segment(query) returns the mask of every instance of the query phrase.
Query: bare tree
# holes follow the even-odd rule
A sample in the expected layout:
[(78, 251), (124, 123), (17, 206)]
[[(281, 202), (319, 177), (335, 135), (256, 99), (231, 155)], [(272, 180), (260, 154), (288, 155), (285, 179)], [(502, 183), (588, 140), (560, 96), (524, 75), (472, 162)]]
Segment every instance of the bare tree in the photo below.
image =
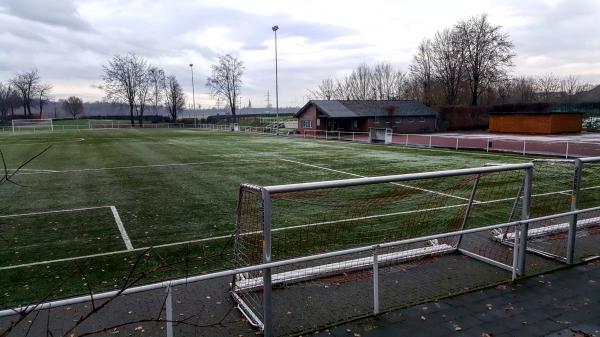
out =
[(508, 34), (501, 32), (501, 26), (492, 26), (488, 21), (487, 15), (475, 16), (467, 21), (460, 21), (455, 28), (463, 42), (466, 67), (466, 73), (469, 84), (471, 99), (471, 105), (478, 105), (480, 95), (485, 87), (505, 76), (508, 68), (512, 65), (512, 60), (514, 56), (513, 49), (513, 45)]
[(50, 98), (49, 99), (49, 94), (52, 89), (52, 86), (48, 84), (41, 84), (38, 86), (37, 93), (39, 104), (40, 118), (42, 118), (43, 110), (43, 106), (47, 103), (49, 102)]
[(26, 72), (17, 73), (14, 78), (10, 80), (11, 85), (18, 91), (21, 97), (23, 108), (24, 115), (28, 115), (31, 116), (31, 106), (33, 100), (36, 96), (37, 91), (40, 84), (40, 77), (37, 69), (33, 69)]
[(241, 92), (242, 78), (245, 68), (242, 61), (236, 57), (226, 54), (218, 58), (218, 63), (211, 66), (211, 75), (207, 79), (206, 85), (211, 91), (211, 96), (225, 100), (230, 107), (234, 122), (236, 121), (236, 105), (238, 97)]
[(10, 101), (12, 92), (12, 88), (10, 86), (0, 82), (0, 114), (3, 121), (7, 120), (8, 111), (10, 110)]
[(136, 100), (136, 109), (138, 117), (138, 125), (143, 126), (143, 119), (147, 104), (150, 103), (152, 86), (152, 82), (151, 75), (148, 69), (141, 77), (139, 84), (137, 97)]
[(512, 88), (513, 94), (512, 92), (513, 101), (517, 103), (524, 103), (531, 102), (535, 99), (536, 85), (536, 80), (532, 77), (520, 77), (512, 79)]
[(547, 102), (553, 101), (557, 93), (560, 88), (560, 82), (558, 78), (551, 73), (539, 77), (536, 82), (536, 90), (540, 97), (542, 99)]
[(421, 41), (413, 58), (413, 60), (409, 68), (410, 69), (411, 77), (415, 80), (412, 82), (420, 85), (414, 89), (419, 89), (420, 93), (416, 94), (425, 105), (432, 105), (432, 99), (433, 77), (432, 66), (432, 53), (431, 40), (426, 38)]
[(163, 102), (166, 84), (165, 74), (163, 70), (157, 67), (150, 67), (148, 71), (149, 77), (151, 84), (151, 95), (150, 99), (152, 104), (155, 115), (158, 116), (158, 109), (159, 105)]
[(374, 65), (372, 72), (373, 84), (375, 91), (377, 99), (383, 100), (388, 99), (386, 100), (392, 99), (395, 93), (396, 79), (397, 72), (391, 64), (387, 62), (382, 62)]
[(62, 106), (63, 110), (69, 114), (75, 119), (80, 115), (84, 113), (84, 109), (83, 102), (81, 98), (74, 96), (72, 96), (62, 102)]
[(366, 100), (375, 98), (375, 93), (373, 83), (372, 69), (365, 63), (360, 63), (345, 80), (345, 86), (346, 94), (347, 98), (355, 100)]
[(464, 49), (456, 30), (445, 29), (440, 32), (437, 32), (431, 44), (433, 73), (435, 78), (440, 84), (443, 89), (446, 103), (451, 105), (456, 104), (458, 97), (461, 84), (463, 78), (464, 62)]
[(407, 74), (400, 70), (397, 70), (394, 75), (393, 88), (393, 98), (396, 99), (401, 99), (406, 98), (408, 89), (407, 78)]
[(108, 99), (117, 102), (122, 102), (129, 105), (131, 125), (134, 125), (134, 112), (140, 93), (141, 87), (146, 79), (147, 71), (147, 63), (145, 59), (133, 53), (123, 55), (116, 55), (103, 66), (104, 74), (102, 77), (105, 84), (104, 88)]
[(322, 80), (317, 89), (309, 91), (309, 96), (314, 97), (318, 99), (329, 100), (335, 99), (337, 95), (337, 87), (335, 81), (331, 78), (327, 78)]
[(175, 76), (171, 75), (171, 76), (166, 77), (166, 85), (165, 89), (166, 105), (171, 117), (172, 122), (176, 122), (177, 118), (179, 112), (184, 110), (185, 106), (185, 97), (182, 89)]

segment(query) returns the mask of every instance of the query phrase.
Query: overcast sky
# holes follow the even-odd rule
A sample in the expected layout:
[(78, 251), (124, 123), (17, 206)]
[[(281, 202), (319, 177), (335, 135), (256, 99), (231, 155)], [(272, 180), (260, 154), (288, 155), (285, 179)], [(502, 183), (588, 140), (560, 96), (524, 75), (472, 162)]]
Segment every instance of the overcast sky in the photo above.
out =
[(254, 107), (264, 106), (267, 89), (274, 94), (274, 53), (272, 25), (278, 24), (280, 106), (302, 105), (308, 88), (314, 88), (323, 77), (343, 75), (361, 62), (388, 61), (406, 70), (416, 47), (421, 39), (472, 15), (487, 13), (493, 24), (502, 26), (511, 36), (516, 48), (515, 74), (579, 74), (586, 81), (600, 82), (600, 0), (451, 0), (370, 0), (356, 1), (305, 0), (297, 1), (275, 0), (198, 0), (128, 0), (0, 0), (0, 81), (5, 81), (19, 71), (37, 68), (44, 80), (54, 86), (53, 97), (58, 98), (77, 95), (87, 100), (103, 99), (104, 92), (96, 87), (101, 83), (102, 66), (113, 54), (133, 52), (148, 58), (150, 62), (177, 76), (187, 93), (191, 96), (190, 62), (195, 64), (196, 101), (207, 107), (214, 106), (205, 86), (210, 66), (218, 55), (228, 53), (241, 57), (247, 67), (242, 94), (245, 105), (250, 98)]

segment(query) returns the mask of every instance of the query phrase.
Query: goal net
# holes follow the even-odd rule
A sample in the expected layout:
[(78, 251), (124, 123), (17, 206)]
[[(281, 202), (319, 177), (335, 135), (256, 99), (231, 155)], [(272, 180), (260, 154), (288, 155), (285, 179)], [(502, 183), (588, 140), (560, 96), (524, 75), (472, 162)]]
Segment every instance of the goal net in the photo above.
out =
[[(497, 265), (509, 266), (513, 254), (508, 246), (496, 244), (491, 234), (465, 237), (456, 236), (435, 240), (421, 239), (433, 235), (506, 222), (515, 204), (520, 205), (519, 193), (529, 164), (519, 164), (470, 169), (302, 184), (262, 187), (243, 185), (239, 194), (234, 252), (235, 266), (242, 267), (261, 263), (268, 260), (280, 260), (408, 239), (412, 239), (410, 243), (387, 248), (379, 255), (378, 264), (384, 266), (398, 265), (459, 252), (484, 259), (497, 261)], [(342, 275), (347, 277), (373, 266), (373, 256), (362, 253), (307, 263), (293, 267), (274, 268), (271, 279), (274, 286), (286, 288), (296, 283)], [(249, 320), (260, 325), (263, 272), (239, 273), (232, 284), (232, 294)]]
[(391, 144), (393, 139), (393, 130), (388, 128), (370, 128), (369, 131), (369, 142), (372, 143), (378, 143)]
[[(591, 165), (583, 165), (581, 171), (581, 178), (577, 180), (576, 160), (556, 159), (539, 159), (532, 161), (534, 165), (534, 171), (530, 210), (531, 217), (539, 217), (597, 206), (600, 199), (596, 197), (597, 192), (593, 192), (600, 186), (600, 167), (595, 168)], [(527, 247), (530, 252), (561, 261), (567, 261), (569, 245), (569, 235), (584, 236), (594, 232), (600, 233), (600, 217), (591, 211), (576, 217), (569, 216), (531, 223), (528, 227)], [(503, 243), (513, 244), (515, 234), (513, 227), (494, 231), (494, 239)], [(519, 207), (516, 203), (511, 210), (508, 221), (519, 220)], [(569, 234), (571, 222), (574, 226), (574, 232)], [(523, 196), (523, 187), (518, 193)], [(574, 204), (575, 200), (579, 200), (579, 205)]]
[(12, 132), (23, 131), (54, 131), (52, 119), (12, 119)]
[(119, 126), (119, 121), (111, 120), (89, 120), (88, 123), (88, 128), (91, 129), (107, 129), (118, 128)]

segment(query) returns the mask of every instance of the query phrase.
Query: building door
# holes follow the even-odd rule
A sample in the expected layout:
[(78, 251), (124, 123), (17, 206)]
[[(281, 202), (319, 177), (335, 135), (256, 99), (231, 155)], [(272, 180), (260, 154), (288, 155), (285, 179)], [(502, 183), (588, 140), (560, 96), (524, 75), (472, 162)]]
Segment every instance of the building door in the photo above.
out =
[(337, 130), (338, 126), (337, 125), (337, 121), (334, 119), (329, 119), (327, 125), (327, 130), (332, 131), (333, 131)]

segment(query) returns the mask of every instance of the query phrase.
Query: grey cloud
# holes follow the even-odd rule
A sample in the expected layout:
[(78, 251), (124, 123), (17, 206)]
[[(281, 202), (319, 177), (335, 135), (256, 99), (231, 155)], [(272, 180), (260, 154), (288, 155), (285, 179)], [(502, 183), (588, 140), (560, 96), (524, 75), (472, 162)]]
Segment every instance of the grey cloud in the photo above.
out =
[(518, 52), (521, 56), (536, 55), (544, 55), (549, 56), (567, 53), (571, 60), (576, 57), (600, 48), (600, 26), (597, 21), (600, 10), (600, 6), (597, 1), (587, 0), (578, 1), (563, 1), (554, 6), (543, 6), (539, 4), (522, 8), (519, 14), (532, 20), (527, 26), (516, 29), (510, 31)]
[(76, 30), (91, 31), (92, 27), (80, 17), (75, 4), (68, 0), (57, 1), (37, 0), (4, 0), (0, 7), (5, 13), (24, 19), (67, 28)]

